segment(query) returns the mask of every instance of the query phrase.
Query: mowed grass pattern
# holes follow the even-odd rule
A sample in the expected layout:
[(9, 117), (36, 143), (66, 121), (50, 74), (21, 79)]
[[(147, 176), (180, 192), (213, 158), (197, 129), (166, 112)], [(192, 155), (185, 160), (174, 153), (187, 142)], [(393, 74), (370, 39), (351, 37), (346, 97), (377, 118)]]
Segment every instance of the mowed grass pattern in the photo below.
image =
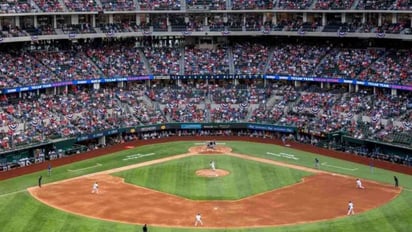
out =
[[(300, 182), (304, 176), (312, 175), (311, 173), (264, 163), (257, 162), (229, 156), (193, 156), (154, 165), (123, 171), (113, 175), (124, 178), (126, 182), (145, 187), (195, 200), (234, 200), (239, 199), (285, 186)], [(229, 175), (217, 178), (200, 177), (196, 175), (196, 171), (202, 169), (209, 169), (209, 162), (214, 159), (218, 168), (230, 171)]]
[[(43, 175), (45, 184), (47, 183), (100, 171), (183, 153), (197, 142), (189, 141), (176, 142), (150, 145), (123, 151), (97, 158), (59, 167), (54, 167), (52, 177), (47, 177), (47, 170), (3, 181), (0, 181), (0, 232), (112, 232), (116, 231), (127, 232), (141, 231), (141, 225), (132, 225), (87, 218), (63, 212), (45, 205), (32, 198), (25, 189), (30, 186), (36, 186), (38, 175)], [(376, 209), (350, 217), (315, 223), (280, 227), (231, 229), (198, 229), (194, 231), (217, 232), (227, 231), (234, 232), (326, 232), (356, 232), (360, 231), (381, 232), (411, 232), (412, 204), (412, 176), (376, 168), (372, 174), (367, 166), (300, 151), (290, 148), (266, 144), (231, 141), (226, 141), (226, 145), (232, 147), (235, 152), (296, 164), (308, 167), (313, 167), (313, 161), (316, 156), (322, 161), (335, 166), (357, 168), (356, 172), (343, 169), (338, 169), (322, 165), (320, 169), (387, 183), (393, 183), (393, 175), (397, 175), (404, 190), (397, 198), (385, 205)], [(195, 229), (173, 228), (162, 228), (149, 225), (149, 232), (191, 232)], [(278, 153), (284, 152), (296, 155), (298, 161), (266, 154), (268, 152)], [(155, 152), (155, 155), (124, 161), (123, 158), (138, 153), (145, 154)], [(93, 166), (97, 163), (101, 162), (102, 166), (69, 173), (68, 169), (75, 169)]]

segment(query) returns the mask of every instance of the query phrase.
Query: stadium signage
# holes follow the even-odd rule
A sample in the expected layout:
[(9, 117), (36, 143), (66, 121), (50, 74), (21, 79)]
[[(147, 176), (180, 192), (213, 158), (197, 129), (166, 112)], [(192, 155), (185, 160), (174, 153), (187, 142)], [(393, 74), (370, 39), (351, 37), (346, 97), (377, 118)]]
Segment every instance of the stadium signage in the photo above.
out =
[(181, 129), (201, 129), (202, 127), (202, 125), (200, 124), (181, 124)]
[(118, 82), (123, 81), (145, 80), (150, 80), (155, 78), (152, 76), (132, 76), (130, 77), (126, 77), (104, 78), (97, 79), (83, 80), (78, 80), (62, 82), (44, 84), (40, 85), (27, 86), (12, 88), (3, 89), (0, 93), (4, 94), (11, 93), (26, 91), (36, 90), (41, 89), (55, 87), (71, 85), (89, 84), (102, 83)]
[(265, 75), (265, 79), (281, 80), (296, 81), (311, 81), (320, 82), (337, 83), (341, 83), (359, 85), (360, 85), (383, 88), (388, 88), (406, 90), (412, 91), (412, 86), (408, 86), (396, 85), (384, 83), (375, 82), (361, 81), (348, 79), (338, 78), (322, 78), (300, 77), (291, 76), (277, 75)]
[(390, 88), (390, 85), (389, 84), (381, 83), (369, 82), (365, 82), (366, 85), (366, 83), (370, 86), (377, 87), (386, 88)]
[(96, 133), (87, 135), (83, 135), (76, 138), (76, 141), (84, 141), (86, 140), (98, 138), (103, 136), (116, 134), (120, 132), (120, 130), (116, 129), (111, 129), (113, 130), (109, 130)]
[(221, 74), (217, 75), (172, 75), (171, 74), (170, 79), (174, 80), (183, 79), (247, 79), (264, 78), (264, 75), (258, 74)]
[(259, 130), (274, 131), (282, 132), (293, 133), (295, 130), (293, 128), (289, 127), (278, 126), (274, 125), (262, 124), (248, 124), (245, 126), (249, 129)]
[(5, 94), (12, 93), (35, 90), (54, 87), (73, 85), (87, 84), (106, 83), (128, 81), (144, 80), (163, 79), (170, 79), (174, 80), (185, 79), (252, 79), (259, 78), (276, 80), (299, 81), (324, 82), (331, 83), (340, 83), (375, 87), (384, 88), (388, 88), (412, 91), (412, 86), (395, 85), (393, 84), (375, 82), (361, 81), (349, 79), (337, 78), (302, 77), (296, 76), (277, 75), (243, 74), (230, 75), (228, 74), (224, 74), (220, 75), (185, 75), (155, 76), (151, 75), (141, 76), (117, 77), (85, 80), (77, 80), (53, 83), (38, 85), (17, 87), (13, 88), (7, 88), (0, 90), (0, 94)]
[(195, 130), (204, 129), (249, 129), (267, 131), (274, 131), (288, 133), (292, 133), (296, 132), (296, 127), (285, 126), (281, 126), (268, 124), (244, 123), (168, 123), (164, 124), (160, 124), (141, 126), (122, 128), (118, 129), (114, 129), (108, 130), (86, 135), (80, 135), (76, 138), (76, 142), (99, 138), (103, 136), (112, 135), (125, 132), (126, 133), (130, 133), (143, 132), (141, 133), (156, 131), (160, 131), (168, 129), (170, 130), (181, 129)]
[(157, 127), (155, 126), (151, 126), (147, 127), (141, 127), (139, 130), (142, 132), (153, 131), (157, 130)]

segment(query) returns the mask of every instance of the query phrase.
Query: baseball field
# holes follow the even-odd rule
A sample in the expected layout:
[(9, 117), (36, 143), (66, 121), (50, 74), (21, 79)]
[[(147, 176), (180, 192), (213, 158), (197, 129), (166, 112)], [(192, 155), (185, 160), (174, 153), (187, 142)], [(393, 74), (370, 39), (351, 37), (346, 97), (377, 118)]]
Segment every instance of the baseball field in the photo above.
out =
[[(141, 231), (142, 224), (148, 223), (149, 231), (167, 232), (188, 231), (347, 231), (411, 231), (412, 176), (357, 163), (305, 151), (298, 147), (242, 141), (218, 141), (217, 147), (212, 150), (205, 147), (205, 141), (193, 140), (142, 145), (135, 143), (119, 144), (107, 150), (108, 154), (62, 165), (53, 166), (50, 177), (46, 168), (36, 172), (0, 181), (0, 231), (8, 232), (27, 231)], [(355, 215), (346, 216), (347, 206), (349, 200), (355, 203)], [(194, 220), (197, 213), (202, 213), (203, 225), (194, 228)], [(365, 189), (356, 189), (355, 178), (361, 178)], [(92, 184), (99, 182), (99, 194), (91, 194)], [(399, 177), (400, 189), (393, 186), (393, 175)], [(37, 185), (39, 175), (44, 177), (41, 189)], [(320, 160), (320, 167), (316, 168), (314, 164), (315, 157)], [(216, 171), (210, 168), (210, 161), (215, 161)]]

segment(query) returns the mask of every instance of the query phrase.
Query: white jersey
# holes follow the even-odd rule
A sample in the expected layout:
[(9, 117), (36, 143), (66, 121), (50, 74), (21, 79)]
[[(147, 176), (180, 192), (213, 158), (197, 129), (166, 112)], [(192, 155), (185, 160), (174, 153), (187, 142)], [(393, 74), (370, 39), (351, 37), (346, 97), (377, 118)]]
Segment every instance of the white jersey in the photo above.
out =
[(359, 179), (357, 180), (356, 181), (358, 187), (362, 186), (362, 184), (360, 180)]
[(348, 205), (348, 209), (351, 210), (355, 207), (354, 206), (352, 202), (349, 202)]
[(198, 214), (196, 216), (196, 221), (201, 221), (201, 216), (202, 215)]

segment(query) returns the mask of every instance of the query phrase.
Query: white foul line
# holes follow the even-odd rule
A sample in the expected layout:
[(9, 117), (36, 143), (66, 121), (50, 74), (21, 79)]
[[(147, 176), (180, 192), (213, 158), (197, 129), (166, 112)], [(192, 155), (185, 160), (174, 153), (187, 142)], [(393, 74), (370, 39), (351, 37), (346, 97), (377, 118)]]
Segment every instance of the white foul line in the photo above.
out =
[(15, 194), (27, 191), (25, 190), (26, 189), (22, 190), (6, 193), (4, 194), (0, 194), (0, 197), (3, 197)]
[(337, 166), (332, 165), (328, 165), (327, 162), (323, 162), (322, 164), (321, 162), (321, 165), (329, 167), (331, 167), (345, 170), (352, 171), (358, 170), (358, 168), (348, 168)]
[(103, 165), (99, 163), (96, 163), (96, 165), (83, 168), (77, 169), (71, 170), (73, 169), (68, 169), (69, 172), (73, 172), (80, 171), (88, 169), (98, 167)]

